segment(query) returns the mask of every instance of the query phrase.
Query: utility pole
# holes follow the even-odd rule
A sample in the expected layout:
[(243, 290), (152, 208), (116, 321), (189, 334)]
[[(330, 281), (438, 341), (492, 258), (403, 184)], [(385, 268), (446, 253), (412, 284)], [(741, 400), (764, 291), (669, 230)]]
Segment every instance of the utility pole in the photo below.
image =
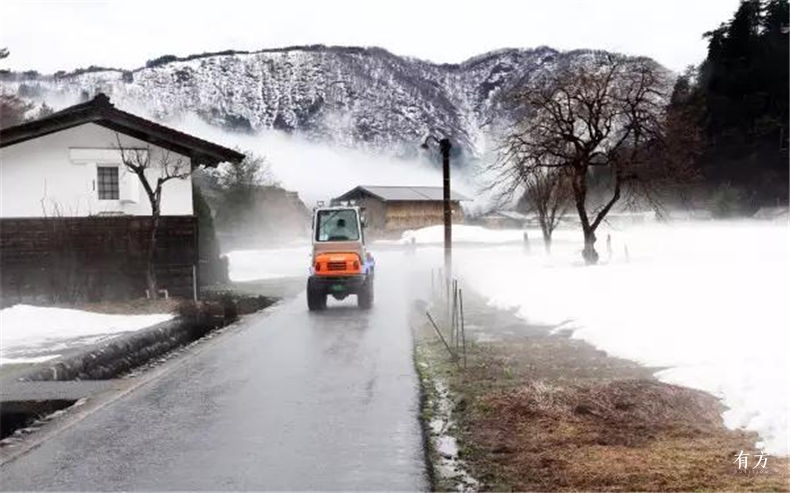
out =
[(450, 166), (450, 156), (451, 144), (448, 138), (442, 138), (439, 142), (442, 159), (443, 181), (443, 209), (444, 231), (444, 250), (445, 278), (448, 283), (452, 278), (452, 220), (451, 197)]
[(428, 135), (422, 145), (422, 149), (428, 149), (430, 140), (435, 141), (439, 146), (442, 157), (443, 185), (443, 212), (444, 234), (444, 257), (445, 291), (447, 293), (449, 302), (449, 288), (452, 278), (452, 221), (450, 167), (450, 151), (452, 147), (449, 139), (445, 138), (439, 139), (432, 135)]

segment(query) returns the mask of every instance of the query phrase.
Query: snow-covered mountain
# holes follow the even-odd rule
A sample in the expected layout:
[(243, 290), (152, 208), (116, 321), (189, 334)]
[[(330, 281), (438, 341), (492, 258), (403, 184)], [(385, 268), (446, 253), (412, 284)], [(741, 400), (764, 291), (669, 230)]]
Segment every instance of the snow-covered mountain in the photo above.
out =
[(231, 52), (197, 55), (181, 59), (169, 56), (154, 60), (137, 70), (93, 69), (44, 76), (29, 72), (1, 74), (1, 89), (31, 99), (46, 100), (57, 108), (104, 91), (119, 108), (152, 116), (164, 121), (193, 112), (212, 124), (242, 131), (277, 129), (299, 133), (309, 138), (347, 146), (380, 149), (414, 150), (428, 131), (449, 136), (454, 141), (457, 152), (475, 156), (484, 149), (490, 126), (499, 119), (496, 96), (509, 86), (528, 76), (554, 70), (561, 64), (590, 62), (603, 52), (584, 50), (562, 52), (546, 47), (531, 49), (505, 49), (478, 56), (459, 64), (438, 64), (397, 56), (379, 48), (308, 46), (250, 52)]

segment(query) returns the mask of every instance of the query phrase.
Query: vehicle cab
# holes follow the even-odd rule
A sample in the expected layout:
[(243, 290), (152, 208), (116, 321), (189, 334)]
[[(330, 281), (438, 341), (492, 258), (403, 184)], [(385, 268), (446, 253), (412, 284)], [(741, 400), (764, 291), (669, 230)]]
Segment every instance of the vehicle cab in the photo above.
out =
[(316, 207), (313, 212), (311, 233), (312, 237), (312, 251), (310, 273), (307, 288), (308, 307), (312, 310), (324, 309), (326, 305), (326, 298), (330, 295), (337, 299), (343, 299), (349, 295), (356, 295), (360, 308), (371, 308), (373, 299), (373, 279), (375, 267), (374, 257), (366, 250), (364, 232), (364, 221), (360, 207), (347, 205)]

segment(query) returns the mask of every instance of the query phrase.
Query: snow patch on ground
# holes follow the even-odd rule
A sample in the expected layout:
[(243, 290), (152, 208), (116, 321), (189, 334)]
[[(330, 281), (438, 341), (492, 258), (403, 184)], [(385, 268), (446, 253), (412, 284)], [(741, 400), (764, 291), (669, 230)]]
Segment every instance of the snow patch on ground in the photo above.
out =
[[(486, 229), (480, 226), (458, 225), (453, 225), (452, 231), (453, 239), (453, 243), (510, 243), (523, 241), (523, 232), (516, 230), (494, 230)], [(410, 230), (403, 233), (402, 238), (397, 242), (403, 244), (409, 244), (414, 243), (418, 245), (441, 244), (444, 238), (444, 229), (443, 225), (437, 225), (415, 230)]]
[(229, 278), (235, 282), (241, 282), (257, 280), (307, 276), (310, 268), (310, 245), (305, 245), (270, 249), (266, 250), (240, 250), (232, 251), (226, 254), (229, 260)]
[(438, 454), (437, 472), (443, 478), (453, 481), (458, 492), (478, 491), (479, 483), (466, 469), (466, 464), (459, 458), (459, 451), (456, 438), (449, 433), (455, 424), (452, 418), (452, 413), (454, 405), (447, 385), (434, 376), (428, 384), (432, 385), (435, 397), (434, 408), (435, 415), (430, 421), (431, 438)]
[(16, 305), (0, 310), (0, 365), (9, 364), (42, 362), (59, 356), (61, 352), (79, 346), (93, 344), (125, 332), (133, 332), (172, 319), (174, 315), (170, 314), (132, 315), (104, 314), (71, 309), (42, 307), (26, 305)]

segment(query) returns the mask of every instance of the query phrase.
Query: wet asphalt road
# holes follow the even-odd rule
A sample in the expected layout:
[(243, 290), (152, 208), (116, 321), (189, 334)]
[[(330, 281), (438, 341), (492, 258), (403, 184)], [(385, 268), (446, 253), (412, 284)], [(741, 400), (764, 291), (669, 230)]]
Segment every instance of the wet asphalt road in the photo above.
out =
[(375, 307), (368, 312), (357, 310), (353, 296), (341, 303), (333, 301), (325, 312), (309, 313), (302, 294), (270, 313), (249, 316), (239, 330), (232, 331), (165, 375), (89, 416), (49, 441), (0, 469), (0, 488), (7, 490), (359, 490), (424, 490), (428, 488), (418, 415), (419, 405), (418, 381), (413, 367), (411, 334), (407, 322), (408, 298), (404, 281), (381, 271), (377, 274)]

